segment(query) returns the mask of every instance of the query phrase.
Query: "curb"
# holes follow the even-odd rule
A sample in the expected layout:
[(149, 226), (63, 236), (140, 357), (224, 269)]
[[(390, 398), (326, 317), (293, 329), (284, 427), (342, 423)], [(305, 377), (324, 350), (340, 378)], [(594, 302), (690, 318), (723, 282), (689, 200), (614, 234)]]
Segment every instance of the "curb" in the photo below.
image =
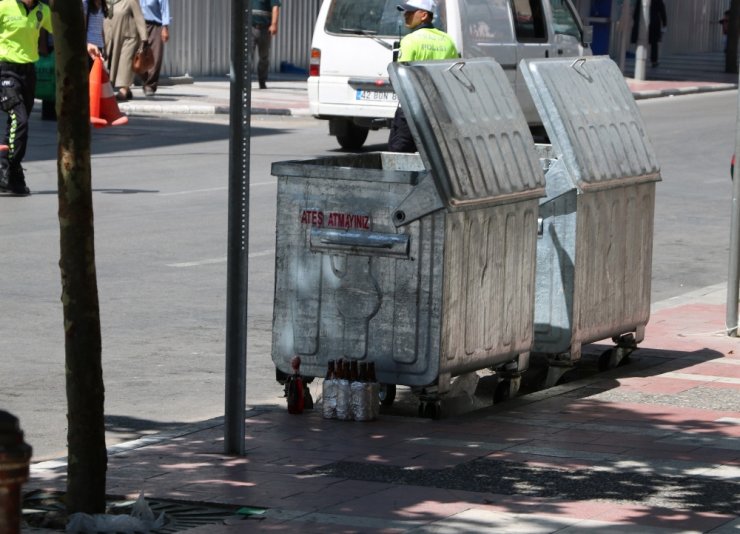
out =
[(635, 100), (639, 100), (662, 97), (679, 96), (694, 94), (716, 92), (739, 89), (737, 84), (715, 84), (717, 85), (699, 86), (692, 86), (680, 88), (672, 88), (656, 90), (652, 90), (632, 91)]
[[(119, 109), (128, 115), (136, 116), (153, 115), (165, 115), (169, 114), (178, 115), (218, 115), (230, 113), (230, 106), (214, 105), (200, 105), (178, 104), (167, 105), (119, 103)], [(300, 108), (276, 108), (255, 107), (251, 108), (251, 115), (283, 116), (310, 116), (310, 112), (306, 109)]]

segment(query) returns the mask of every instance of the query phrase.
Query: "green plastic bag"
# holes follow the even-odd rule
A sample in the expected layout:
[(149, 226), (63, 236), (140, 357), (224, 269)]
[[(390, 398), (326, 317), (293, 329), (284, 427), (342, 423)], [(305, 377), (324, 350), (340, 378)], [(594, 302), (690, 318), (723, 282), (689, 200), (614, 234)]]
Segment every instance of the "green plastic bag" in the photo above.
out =
[(43, 100), (54, 101), (56, 96), (55, 57), (53, 53), (46, 56), (41, 56), (35, 65), (36, 75), (36, 89), (35, 94), (36, 98)]

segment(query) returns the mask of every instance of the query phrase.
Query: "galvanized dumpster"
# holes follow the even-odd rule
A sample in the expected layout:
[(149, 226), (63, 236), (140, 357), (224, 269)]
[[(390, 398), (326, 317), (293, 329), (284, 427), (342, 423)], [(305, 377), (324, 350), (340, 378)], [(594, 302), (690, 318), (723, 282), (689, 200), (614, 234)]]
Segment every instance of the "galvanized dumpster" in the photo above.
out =
[(341, 358), (374, 361), (379, 382), (410, 386), (421, 400), (420, 413), (439, 417), (439, 397), (449, 390), (451, 377), (489, 367), (496, 368), (504, 379), (498, 392), (503, 396), (517, 391), (521, 373), (527, 369), (533, 337), (534, 289), (538, 199), (544, 195), (544, 174), (525, 120), (501, 66), (489, 59), (392, 65), (389, 69), (421, 154), (376, 153), (273, 163), (272, 173), (278, 177), (276, 272), (272, 350), (272, 359), (279, 371), (288, 372), (290, 359), (297, 354), (302, 358), (301, 372), (309, 376), (324, 376), (328, 360)]
[(660, 179), (660, 169), (636, 103), (616, 64), (607, 57), (523, 61), (520, 70), (530, 90), (552, 145), (540, 149), (547, 167), (546, 180), (547, 195), (540, 203), (541, 228), (537, 246), (537, 269), (534, 352), (548, 354), (550, 367), (545, 385), (553, 385), (580, 357), (583, 344), (611, 338), (617, 345), (601, 355), (601, 369), (615, 366), (642, 341), (650, 310), (650, 300), (655, 184)]

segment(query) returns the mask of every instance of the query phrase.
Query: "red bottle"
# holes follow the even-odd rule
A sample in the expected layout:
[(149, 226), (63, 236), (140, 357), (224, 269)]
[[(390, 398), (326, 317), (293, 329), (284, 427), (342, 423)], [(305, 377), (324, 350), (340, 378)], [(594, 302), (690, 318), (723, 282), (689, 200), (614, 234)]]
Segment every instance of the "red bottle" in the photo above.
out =
[(288, 378), (285, 384), (288, 409), (288, 412), (292, 414), (302, 414), (304, 409), (304, 383), (299, 371), (301, 361), (300, 357), (296, 356), (291, 361), (291, 366), (293, 370), (293, 374)]

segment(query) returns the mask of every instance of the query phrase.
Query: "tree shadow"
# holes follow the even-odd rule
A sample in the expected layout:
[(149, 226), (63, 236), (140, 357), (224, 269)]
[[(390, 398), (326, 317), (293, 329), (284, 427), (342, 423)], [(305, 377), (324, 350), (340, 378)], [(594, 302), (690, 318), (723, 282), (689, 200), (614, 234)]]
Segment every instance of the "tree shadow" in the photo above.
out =
[[(155, 194), (161, 192), (157, 189), (146, 189), (112, 188), (92, 188), (92, 192), (97, 193), (120, 195), (147, 194)], [(33, 195), (58, 195), (58, 191), (56, 189), (52, 190), (49, 189), (45, 190), (34, 190)]]
[(114, 415), (106, 414), (104, 418), (105, 422), (105, 431), (111, 433), (118, 433), (129, 434), (145, 430), (149, 432), (155, 432), (170, 431), (187, 425), (186, 421), (156, 421), (148, 419), (122, 415)]
[[(120, 152), (134, 152), (138, 150), (161, 148), (229, 139), (229, 126), (227, 120), (214, 120), (212, 116), (186, 115), (176, 119), (160, 116), (137, 116), (125, 125), (101, 129), (91, 128), (91, 157), (110, 155)], [(30, 132), (30, 146), (25, 158), (26, 162), (57, 159), (57, 123), (53, 121), (42, 121), (34, 114), (31, 119)], [(268, 127), (253, 125), (250, 129), (250, 136), (256, 137), (280, 135), (293, 130), (293, 128)]]

